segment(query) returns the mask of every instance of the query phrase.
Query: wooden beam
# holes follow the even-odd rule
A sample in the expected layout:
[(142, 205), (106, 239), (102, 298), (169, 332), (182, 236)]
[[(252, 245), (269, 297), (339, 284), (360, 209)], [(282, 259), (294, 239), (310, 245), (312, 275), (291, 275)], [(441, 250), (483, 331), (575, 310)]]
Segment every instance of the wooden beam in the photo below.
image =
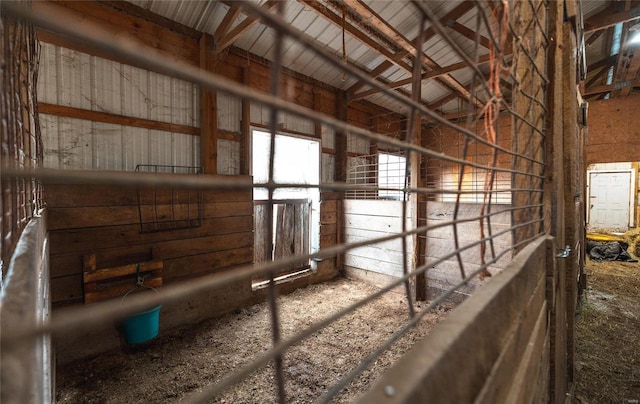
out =
[[(200, 88), (200, 125), (201, 129), (200, 138), (201, 159), (200, 164), (204, 174), (217, 174), (217, 142), (218, 138), (217, 117), (217, 92)], [(206, 71), (212, 71), (214, 64), (212, 63), (214, 42), (212, 35), (204, 33), (200, 40), (200, 68)]]
[[(440, 19), (441, 24), (445, 24), (450, 19), (456, 20), (475, 7), (472, 1), (464, 1)], [(370, 72), (370, 74), (374, 79), (380, 75), (393, 65), (391, 60), (385, 60)], [(363, 82), (359, 81), (346, 90), (349, 95), (353, 95), (360, 88), (365, 85)], [(436, 35), (434, 28), (430, 27), (424, 31), (424, 43)], [(406, 57), (409, 53), (405, 50), (401, 50), (394, 55), (392, 60), (396, 60)], [(415, 42), (416, 37), (411, 40)]]
[[(342, 0), (346, 5), (361, 17), (362, 21), (379, 31), (384, 35), (390, 38), (391, 41), (397, 44), (408, 54), (416, 54), (416, 47), (397, 30), (379, 16), (365, 4), (360, 0)], [(462, 97), (479, 106), (483, 104), (477, 98), (466, 90), (463, 85), (450, 75), (445, 74), (437, 77), (437, 80), (447, 87), (459, 93)], [(439, 64), (422, 52), (420, 52), (421, 62), (430, 69), (441, 69)]]
[(627, 87), (631, 87), (640, 86), (640, 80), (631, 80), (633, 81), (628, 81), (620, 83), (616, 83), (608, 85), (604, 85), (596, 86), (587, 89), (584, 95), (585, 97), (614, 91), (615, 90), (622, 89)]
[(479, 36), (479, 41), (480, 45), (489, 50), (490, 45), (490, 41), (487, 37), (480, 35), (471, 29), (464, 25), (454, 20), (450, 19), (445, 26), (450, 28), (467, 38), (475, 42), (477, 37)]
[[(410, 171), (410, 188), (415, 189), (426, 187), (421, 168), (422, 156), (416, 152), (409, 152), (408, 160)], [(418, 228), (420, 220), (425, 218), (426, 212), (426, 205), (421, 208), (426, 199), (423, 193), (412, 192), (409, 196), (410, 207), (411, 211), (411, 225), (413, 229)], [(410, 271), (414, 271), (426, 262), (426, 258), (423, 251), (421, 251), (420, 234), (412, 234), (412, 244), (413, 248)], [(408, 118), (412, 119), (411, 126), (412, 133), (409, 134), (412, 144), (420, 146), (422, 143), (422, 137), (421, 114), (413, 109)], [(413, 101), (421, 101), (422, 97), (421, 74), (422, 66), (417, 57), (414, 60), (413, 79), (411, 92)], [(423, 301), (427, 301), (427, 277), (425, 273), (416, 274), (415, 287), (416, 300)], [(420, 49), (423, 42), (425, 20), (423, 16), (419, 28), (420, 35), (415, 40), (415, 48)], [(407, 294), (409, 294), (409, 287), (407, 283)], [(406, 222), (406, 217), (401, 219)]]
[(585, 21), (585, 33), (589, 33), (594, 32), (611, 27), (619, 23), (623, 23), (635, 20), (640, 19), (640, 7), (636, 7), (631, 9), (620, 12), (612, 12), (611, 8), (608, 9), (596, 15), (591, 17)]
[[(250, 175), (252, 158), (251, 153), (251, 136), (250, 107), (251, 103), (249, 99), (242, 98), (241, 125), (240, 161), (240, 175)], [(244, 67), (242, 70), (243, 83), (248, 86), (250, 81), (250, 71), (249, 67)]]
[[(379, 44), (366, 34), (349, 22), (345, 20), (344, 25), (345, 31), (358, 40), (383, 56), (393, 65), (394, 64), (408, 71), (411, 71), (411, 66), (405, 62), (400, 60), (394, 60), (394, 56), (395, 54)], [(343, 22), (342, 16), (338, 15), (323, 4), (315, 0), (299, 0), (309, 7), (335, 26), (342, 30)]]
[(614, 65), (618, 57), (618, 54), (614, 54), (616, 55), (613, 55), (598, 61), (588, 66), (587, 70), (590, 71), (598, 69), (604, 67), (609, 67)]
[[(585, 87), (587, 89), (593, 85), (596, 81), (604, 76), (609, 70), (609, 68), (601, 68), (597, 73), (593, 75), (591, 79), (590, 79), (586, 82)], [(585, 94), (586, 90), (582, 92)]]
[[(422, 81), (426, 80), (457, 71), (470, 67), (465, 61), (461, 62), (455, 63), (448, 66), (426, 72), (422, 74)], [(394, 89), (411, 84), (413, 78), (407, 78), (399, 81), (387, 83), (385, 84), (387, 88)], [(355, 94), (349, 98), (350, 100), (354, 100), (366, 97), (366, 96), (378, 93), (382, 90), (376, 89), (371, 89)], [(477, 66), (482, 65), (488, 62), (490, 58), (488, 54), (480, 57), (477, 62)], [(504, 55), (506, 56), (511, 54), (510, 50)]]
[[(215, 53), (218, 55), (228, 47), (243, 34), (252, 27), (256, 24), (260, 22), (259, 18), (254, 16), (247, 16), (244, 20), (234, 27), (234, 28), (218, 41), (216, 43), (215, 49)], [(279, 1), (273, 0), (269, 0), (261, 6), (267, 10), (271, 10)]]
[[(631, 56), (631, 60), (628, 63), (626, 67), (626, 72), (623, 79), (625, 83), (633, 82), (636, 77), (638, 77), (638, 73), (640, 70), (640, 51), (636, 50)], [(634, 85), (630, 85), (624, 87), (620, 89), (620, 96), (625, 96), (629, 95)]]
[(157, 121), (134, 117), (126, 116), (104, 112), (51, 104), (39, 102), (38, 105), (38, 113), (83, 120), (135, 127), (178, 133), (193, 135), (200, 135), (200, 128), (189, 126)]
[(605, 31), (606, 30), (601, 30), (594, 32), (585, 42), (585, 46), (587, 47), (593, 44)]
[(164, 17), (147, 9), (125, 1), (100, 0), (101, 3), (127, 15), (145, 20), (156, 25), (161, 26), (197, 41), (201, 37), (201, 32), (193, 28), (189, 27), (169, 18)]
[[(198, 64), (198, 45), (190, 35), (186, 35), (159, 24), (163, 19), (151, 21), (118, 10), (109, 5), (93, 1), (74, 1), (59, 3), (37, 1), (32, 4), (33, 9), (50, 15), (63, 11), (72, 15), (78, 26), (86, 25), (87, 22), (99, 24), (107, 30), (112, 31), (114, 38), (123, 37), (135, 41), (141, 42), (165, 54), (168, 59), (184, 61), (196, 65)], [(135, 61), (122, 58), (115, 58), (110, 54), (84, 44), (80, 41), (70, 39), (61, 35), (37, 28), (38, 39), (44, 42), (130, 65), (140, 67)], [(179, 31), (192, 32), (185, 27)]]
[(229, 29), (235, 20), (236, 20), (240, 13), (240, 8), (232, 5), (227, 12), (225, 16), (213, 35), (215, 41), (218, 42), (222, 39)]
[[(347, 133), (341, 132), (335, 132), (335, 150), (334, 181), (341, 183), (346, 183), (347, 177)], [(344, 192), (338, 192), (337, 212), (336, 225), (337, 229), (336, 240), (336, 244), (342, 244), (344, 240), (345, 228)], [(336, 98), (337, 107), (336, 112), (336, 118), (342, 121), (346, 122), (348, 118), (347, 113), (348, 106), (347, 99), (347, 94), (343, 91), (336, 91)], [(344, 271), (344, 254), (339, 254), (336, 258), (336, 268), (340, 271)]]
[(608, 68), (615, 65), (618, 55), (618, 54), (609, 57), (601, 60), (592, 64), (592, 65), (588, 66), (587, 71), (593, 71), (599, 69), (601, 70), (596, 74), (590, 79), (589, 79), (585, 85), (588, 88), (607, 72), (609, 70)]

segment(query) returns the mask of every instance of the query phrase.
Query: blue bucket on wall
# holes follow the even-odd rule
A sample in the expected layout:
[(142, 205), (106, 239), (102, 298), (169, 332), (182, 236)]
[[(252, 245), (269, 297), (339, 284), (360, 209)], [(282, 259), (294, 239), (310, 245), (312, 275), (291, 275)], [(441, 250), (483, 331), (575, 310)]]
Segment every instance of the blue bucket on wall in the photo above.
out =
[(159, 331), (159, 316), (162, 305), (159, 305), (150, 309), (125, 318), (123, 322), (125, 341), (129, 344), (139, 344), (150, 340), (156, 337)]

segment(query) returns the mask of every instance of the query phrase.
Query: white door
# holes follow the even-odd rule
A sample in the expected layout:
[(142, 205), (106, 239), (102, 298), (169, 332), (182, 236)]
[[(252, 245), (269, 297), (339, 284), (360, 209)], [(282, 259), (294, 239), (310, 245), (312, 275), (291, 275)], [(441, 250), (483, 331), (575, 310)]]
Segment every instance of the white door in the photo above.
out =
[(631, 176), (631, 172), (589, 172), (590, 183), (589, 194), (589, 227), (592, 229), (614, 229), (626, 231), (629, 226), (629, 212), (630, 198)]

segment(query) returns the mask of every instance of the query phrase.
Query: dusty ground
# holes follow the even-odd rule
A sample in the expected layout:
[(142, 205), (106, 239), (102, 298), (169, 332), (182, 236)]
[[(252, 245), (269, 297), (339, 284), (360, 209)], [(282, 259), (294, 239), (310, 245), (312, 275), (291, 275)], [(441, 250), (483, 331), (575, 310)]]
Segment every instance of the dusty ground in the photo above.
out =
[[(182, 401), (189, 394), (215, 382), (269, 348), (271, 340), (268, 306), (262, 304), (239, 310), (235, 313), (171, 335), (164, 335), (149, 343), (58, 369), (57, 374), (57, 401), (63, 403), (141, 403)], [(298, 403), (313, 401), (360, 362), (363, 358), (404, 324), (408, 318), (406, 301), (401, 294), (390, 293), (309, 338), (286, 354), (284, 360), (284, 371), (286, 378), (287, 402)], [(375, 291), (374, 287), (360, 281), (341, 279), (320, 285), (314, 285), (279, 298), (283, 338), (288, 337), (316, 320), (321, 319)], [(441, 307), (437, 312), (427, 315), (419, 324), (342, 391), (334, 402), (349, 402), (362, 392), (432, 327), (449, 310)], [(233, 387), (214, 401), (228, 403), (259, 403), (276, 402), (272, 368), (268, 367), (255, 372), (244, 383)]]
[(640, 263), (612, 262), (595, 262), (588, 259), (586, 267), (588, 278), (588, 287), (586, 298), (580, 308), (576, 321), (576, 391), (578, 396), (590, 403), (638, 403), (640, 399)]

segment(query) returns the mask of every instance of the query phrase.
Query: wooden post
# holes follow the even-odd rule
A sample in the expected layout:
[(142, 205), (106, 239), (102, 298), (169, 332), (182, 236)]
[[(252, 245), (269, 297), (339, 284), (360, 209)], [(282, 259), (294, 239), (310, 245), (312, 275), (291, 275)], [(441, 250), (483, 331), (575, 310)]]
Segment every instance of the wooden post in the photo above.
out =
[[(217, 97), (216, 92), (200, 88), (200, 130), (201, 166), (204, 174), (217, 174), (217, 140), (218, 136), (217, 129)], [(209, 34), (204, 33), (200, 39), (200, 68), (209, 71), (213, 71), (213, 37)]]
[(563, 57), (563, 1), (550, 2), (549, 13), (549, 36), (551, 43), (548, 50), (547, 72), (550, 80), (547, 101), (548, 111), (547, 116), (546, 159), (547, 163), (545, 177), (545, 231), (555, 238), (554, 245), (547, 249), (547, 302), (550, 314), (549, 335), (550, 359), (549, 402), (564, 402), (567, 391), (567, 339), (566, 326), (567, 322), (566, 299), (566, 259), (559, 259), (555, 257), (558, 247), (566, 245), (565, 234), (565, 216), (564, 181), (565, 170), (563, 162), (564, 157), (563, 122)]
[[(345, 183), (347, 179), (347, 134), (343, 132), (336, 132), (335, 137), (335, 164), (334, 179), (336, 182)], [(344, 191), (340, 191), (338, 194), (337, 209), (336, 244), (342, 244), (344, 241), (345, 214), (344, 203)], [(336, 117), (343, 121), (347, 122), (347, 111), (348, 105), (346, 92), (339, 90), (336, 94), (336, 100), (337, 108)], [(340, 270), (344, 270), (344, 254), (339, 254), (336, 258), (336, 267)]]
[[(426, 215), (426, 207), (424, 203), (426, 199), (423, 193), (412, 192), (409, 199), (411, 210), (411, 228), (414, 229), (420, 225), (420, 220), (421, 216)], [(425, 186), (421, 168), (422, 156), (416, 152), (409, 153), (410, 159), (410, 188), (414, 189)], [(422, 58), (417, 56), (414, 60), (412, 83), (412, 99), (419, 103), (422, 101), (421, 92)], [(425, 261), (424, 251), (421, 251), (420, 244), (420, 238), (418, 234), (412, 234), (412, 243), (411, 270), (414, 271)], [(412, 143), (415, 145), (422, 145), (422, 133), (421, 126), (422, 118), (420, 113), (414, 110), (411, 116), (413, 120), (412, 125)], [(416, 275), (415, 286), (416, 300), (421, 301), (426, 301), (427, 297), (427, 282), (426, 273)], [(416, 39), (415, 46), (422, 54), (425, 21), (423, 17), (419, 30), (420, 33)]]
[(563, 82), (564, 154), (563, 159), (565, 164), (564, 171), (564, 189), (566, 244), (574, 249), (569, 258), (565, 259), (566, 271), (566, 327), (567, 349), (567, 382), (571, 384), (574, 380), (574, 362), (575, 314), (577, 294), (577, 278), (579, 262), (579, 252), (575, 250), (581, 234), (577, 208), (579, 201), (579, 156), (578, 152), (579, 144), (578, 138), (579, 134), (577, 118), (576, 79), (576, 37), (571, 23), (564, 23), (563, 28), (563, 48), (567, 50), (563, 55)]
[[(242, 115), (241, 120), (240, 157), (240, 175), (249, 175), (251, 172), (251, 131), (250, 110), (251, 105), (250, 101), (246, 99), (242, 99), (241, 112)], [(244, 67), (242, 70), (243, 83), (249, 86), (249, 79), (250, 71), (249, 67)]]

